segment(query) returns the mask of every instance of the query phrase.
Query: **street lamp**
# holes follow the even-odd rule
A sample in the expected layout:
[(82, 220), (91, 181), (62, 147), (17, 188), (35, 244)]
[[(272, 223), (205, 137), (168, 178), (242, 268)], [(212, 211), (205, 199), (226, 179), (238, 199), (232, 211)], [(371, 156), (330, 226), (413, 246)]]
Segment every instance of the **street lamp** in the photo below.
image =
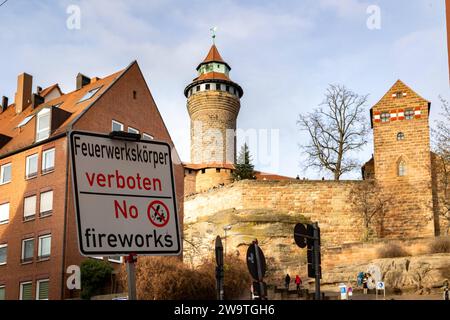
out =
[(231, 230), (232, 226), (231, 225), (227, 225), (223, 227), (223, 229), (225, 233), (224, 249), (224, 253), (225, 257), (226, 255), (227, 249), (226, 251), (227, 245), (227, 231)]

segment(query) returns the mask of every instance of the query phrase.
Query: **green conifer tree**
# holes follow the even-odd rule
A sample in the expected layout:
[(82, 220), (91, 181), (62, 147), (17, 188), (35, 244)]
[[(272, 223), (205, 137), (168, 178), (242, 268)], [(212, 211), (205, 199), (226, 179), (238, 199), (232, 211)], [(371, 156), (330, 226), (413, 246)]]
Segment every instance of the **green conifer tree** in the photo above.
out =
[(241, 147), (241, 150), (238, 157), (237, 162), (235, 165), (235, 169), (233, 173), (234, 180), (254, 179), (254, 168), (248, 146), (246, 143)]

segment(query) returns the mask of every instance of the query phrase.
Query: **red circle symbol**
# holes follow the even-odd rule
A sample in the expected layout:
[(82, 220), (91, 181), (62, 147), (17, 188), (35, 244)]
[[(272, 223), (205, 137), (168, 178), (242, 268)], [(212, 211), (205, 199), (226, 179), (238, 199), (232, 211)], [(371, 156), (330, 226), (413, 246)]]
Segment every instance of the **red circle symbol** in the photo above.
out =
[(148, 217), (151, 223), (157, 227), (164, 227), (169, 221), (169, 209), (162, 201), (156, 200), (150, 203), (147, 211)]

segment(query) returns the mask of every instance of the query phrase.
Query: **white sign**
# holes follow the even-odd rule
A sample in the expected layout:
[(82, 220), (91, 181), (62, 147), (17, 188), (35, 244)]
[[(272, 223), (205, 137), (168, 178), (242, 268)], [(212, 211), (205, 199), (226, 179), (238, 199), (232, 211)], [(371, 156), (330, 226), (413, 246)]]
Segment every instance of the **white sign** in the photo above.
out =
[(78, 230), (79, 249), (82, 254), (88, 256), (111, 255), (126, 255), (132, 253), (143, 255), (177, 255), (181, 253), (181, 246), (171, 154), (171, 147), (166, 143), (152, 140), (130, 141), (114, 139), (106, 135), (92, 133), (72, 131), (69, 136), (70, 143), (73, 187)]
[(377, 282), (377, 289), (379, 290), (383, 290), (385, 289), (385, 285), (384, 282)]

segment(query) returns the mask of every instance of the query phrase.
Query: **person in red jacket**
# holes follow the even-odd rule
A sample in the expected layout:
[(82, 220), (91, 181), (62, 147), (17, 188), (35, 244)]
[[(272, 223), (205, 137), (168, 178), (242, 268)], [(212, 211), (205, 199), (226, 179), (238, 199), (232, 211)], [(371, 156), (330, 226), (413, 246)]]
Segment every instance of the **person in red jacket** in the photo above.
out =
[(295, 282), (297, 287), (297, 291), (298, 293), (300, 289), (300, 285), (302, 284), (302, 281), (299, 275), (296, 275)]

